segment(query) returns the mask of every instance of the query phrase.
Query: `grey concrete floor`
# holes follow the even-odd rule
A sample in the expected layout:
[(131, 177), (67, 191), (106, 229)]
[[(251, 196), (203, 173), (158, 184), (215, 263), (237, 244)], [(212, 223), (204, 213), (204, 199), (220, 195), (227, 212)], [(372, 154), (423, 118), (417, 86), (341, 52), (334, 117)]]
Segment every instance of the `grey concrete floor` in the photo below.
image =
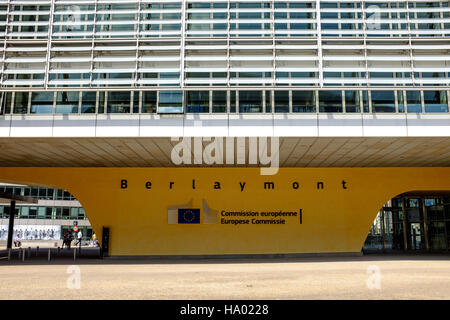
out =
[(45, 259), (28, 260), (24, 262), (0, 260), (0, 299), (195, 299), (379, 299), (450, 299), (450, 255), (419, 255), (415, 256), (393, 255), (368, 255), (364, 257), (264, 259), (221, 259), (199, 260), (116, 260), (82, 259), (75, 262), (67, 258), (56, 259), (48, 263)]

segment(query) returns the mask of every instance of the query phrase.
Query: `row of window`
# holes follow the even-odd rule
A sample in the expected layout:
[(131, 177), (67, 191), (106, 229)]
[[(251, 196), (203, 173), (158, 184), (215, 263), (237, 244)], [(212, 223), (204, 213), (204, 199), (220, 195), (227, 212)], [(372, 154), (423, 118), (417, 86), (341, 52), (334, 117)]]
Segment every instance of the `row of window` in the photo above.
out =
[(3, 60), (1, 86), (6, 87), (42, 86), (47, 88), (68, 86), (81, 87), (128, 86), (132, 87), (155, 86), (224, 86), (263, 85), (270, 86), (373, 85), (395, 86), (428, 85), (448, 85), (450, 81), (449, 39), (380, 40), (368, 39), (363, 40), (353, 39), (274, 39), (268, 40), (258, 39), (184, 39), (156, 39), (120, 41), (103, 40), (53, 41), (50, 45), (45, 41), (7, 41), (3, 51)]
[[(427, 212), (427, 221), (450, 221), (450, 206), (448, 197), (441, 197), (439, 198), (408, 198), (404, 199), (405, 201), (405, 207), (406, 211), (409, 211), (417, 214), (418, 220), (423, 222), (423, 204), (425, 205)], [(400, 211), (400, 220), (403, 216), (402, 209), (402, 204), (403, 198), (393, 198), (390, 206), (389, 203), (384, 206), (387, 207), (392, 207), (392, 211)]]
[(54, 189), (39, 187), (12, 186), (0, 186), (0, 192), (3, 192), (16, 195), (37, 198), (40, 200), (71, 200), (69, 201), (77, 200), (70, 193), (64, 190), (58, 189)]
[[(57, 219), (80, 220), (87, 220), (85, 212), (82, 207), (58, 207), (36, 206), (16, 206), (16, 218), (21, 219)], [(0, 206), (0, 219), (8, 219), (10, 214), (10, 206)]]
[(313, 90), (308, 91), (292, 90), (230, 90), (195, 90), (189, 91), (173, 90), (169, 91), (89, 91), (81, 92), (75, 91), (63, 92), (9, 92), (3, 95), (3, 109), (5, 114), (25, 114), (118, 113), (225, 113), (263, 113), (290, 113), (315, 112), (380, 113), (384, 112), (393, 113), (399, 112), (418, 113), (449, 113), (448, 92), (444, 90), (405, 90), (323, 90), (319, 91)]
[[(187, 3), (185, 19), (181, 17), (182, 3), (142, 3), (139, 8), (138, 3), (118, 4), (77, 4), (55, 5), (53, 16), (52, 38), (90, 38), (95, 33), (95, 37), (117, 37), (134, 35), (138, 31), (143, 36), (179, 36), (182, 29), (182, 21), (186, 19), (186, 31), (188, 36), (226, 36), (226, 30), (237, 36), (271, 36), (270, 31), (290, 31), (286, 34), (280, 33), (279, 36), (301, 36), (312, 35), (311, 31), (303, 34), (301, 30), (317, 30), (315, 1), (309, 2), (275, 2), (272, 10), (272, 2), (255, 3), (230, 3), (229, 7), (227, 2), (213, 3)], [(403, 30), (418, 35), (443, 35), (438, 33), (418, 32), (422, 30), (450, 30), (448, 1), (423, 3), (417, 2), (408, 2), (409, 15), (407, 15), (406, 2), (384, 3), (376, 3), (366, 2), (363, 10), (360, 3), (334, 3), (322, 2), (320, 16), (321, 22), (321, 30), (366, 30), (367, 35), (386, 36), (383, 30), (392, 30), (391, 36), (405, 35), (405, 32), (396, 32)], [(10, 37), (26, 39), (33, 38), (45, 38), (49, 36), (50, 5), (12, 5), (9, 11), (6, 5), (0, 5), (0, 32), (7, 30)], [(248, 34), (233, 31), (241, 30), (252, 32)], [(215, 34), (199, 33), (213, 30)], [(11, 16), (7, 20), (7, 12)], [(358, 18), (361, 21), (351, 21)], [(366, 23), (362, 24), (365, 17)]]

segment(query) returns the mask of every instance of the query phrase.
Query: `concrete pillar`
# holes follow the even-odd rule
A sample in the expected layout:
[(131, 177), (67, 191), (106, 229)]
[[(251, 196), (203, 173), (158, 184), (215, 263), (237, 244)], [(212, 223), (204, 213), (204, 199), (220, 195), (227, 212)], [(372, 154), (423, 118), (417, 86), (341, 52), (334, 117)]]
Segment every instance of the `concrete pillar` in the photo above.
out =
[(15, 209), (16, 202), (13, 199), (10, 204), (10, 208), (9, 225), (7, 243), (7, 249), (11, 249), (12, 247), (12, 243), (14, 228)]
[(381, 210), (381, 225), (382, 243), (383, 248), (382, 251), (385, 252), (386, 250), (386, 242), (385, 231), (386, 233), (385, 224), (385, 211), (383, 210)]
[(405, 198), (402, 198), (401, 203), (403, 219), (402, 218), (403, 230), (404, 246), (404, 250), (407, 251), (408, 249), (407, 232), (406, 228), (407, 224), (406, 217), (406, 209)]
[[(450, 250), (449, 249), (449, 245), (448, 241), (449, 241), (448, 237), (448, 233), (446, 219), (446, 214), (445, 205), (443, 205), (443, 215), (444, 225), (445, 239), (445, 243), (446, 251)], [(445, 198), (442, 198), (442, 203), (445, 204)]]

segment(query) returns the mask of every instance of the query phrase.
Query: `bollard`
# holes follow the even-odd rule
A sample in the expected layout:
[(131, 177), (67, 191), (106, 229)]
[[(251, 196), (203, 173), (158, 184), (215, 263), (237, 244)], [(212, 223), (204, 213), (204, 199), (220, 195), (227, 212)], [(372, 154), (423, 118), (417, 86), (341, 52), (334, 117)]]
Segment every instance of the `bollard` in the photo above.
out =
[(36, 249), (36, 256), (38, 256), (39, 248), (39, 246), (37, 246)]
[(21, 260), (21, 251), (19, 248), (18, 253), (18, 259)]
[(58, 245), (57, 252), (57, 256), (59, 256), (60, 252), (60, 248)]
[(22, 254), (22, 262), (24, 262), (25, 258), (25, 250), (22, 250), (21, 248)]
[(11, 248), (9, 248), (8, 251), (8, 261), (10, 261), (11, 257)]
[(74, 262), (76, 259), (76, 247), (74, 250)]
[(28, 258), (31, 258), (31, 247), (28, 247)]
[(52, 260), (51, 259), (51, 250), (49, 247), (48, 252), (48, 261)]

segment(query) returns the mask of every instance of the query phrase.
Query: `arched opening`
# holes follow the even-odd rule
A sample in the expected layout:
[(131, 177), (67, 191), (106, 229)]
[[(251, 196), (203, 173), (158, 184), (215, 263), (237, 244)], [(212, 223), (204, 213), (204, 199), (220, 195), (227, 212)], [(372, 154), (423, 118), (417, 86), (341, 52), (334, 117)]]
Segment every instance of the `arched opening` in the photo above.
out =
[[(93, 229), (81, 204), (71, 193), (65, 190), (54, 187), (44, 186), (33, 186), (27, 185), (6, 183), (0, 182), (0, 193), (31, 198), (37, 201), (34, 203), (18, 202), (15, 206), (14, 230), (13, 235), (14, 238), (18, 237), (21, 241), (21, 247), (34, 247), (47, 248), (61, 247), (64, 235), (68, 232), (73, 233), (76, 240), (78, 231), (82, 233), (81, 246), (92, 246)], [(7, 241), (11, 208), (10, 200), (4, 199), (0, 199), (0, 249), (5, 249), (7, 245)], [(77, 226), (78, 230), (74, 231), (74, 226)]]
[(363, 253), (396, 252), (450, 252), (450, 191), (411, 191), (399, 195), (389, 200), (379, 211), (372, 225), (363, 247)]

